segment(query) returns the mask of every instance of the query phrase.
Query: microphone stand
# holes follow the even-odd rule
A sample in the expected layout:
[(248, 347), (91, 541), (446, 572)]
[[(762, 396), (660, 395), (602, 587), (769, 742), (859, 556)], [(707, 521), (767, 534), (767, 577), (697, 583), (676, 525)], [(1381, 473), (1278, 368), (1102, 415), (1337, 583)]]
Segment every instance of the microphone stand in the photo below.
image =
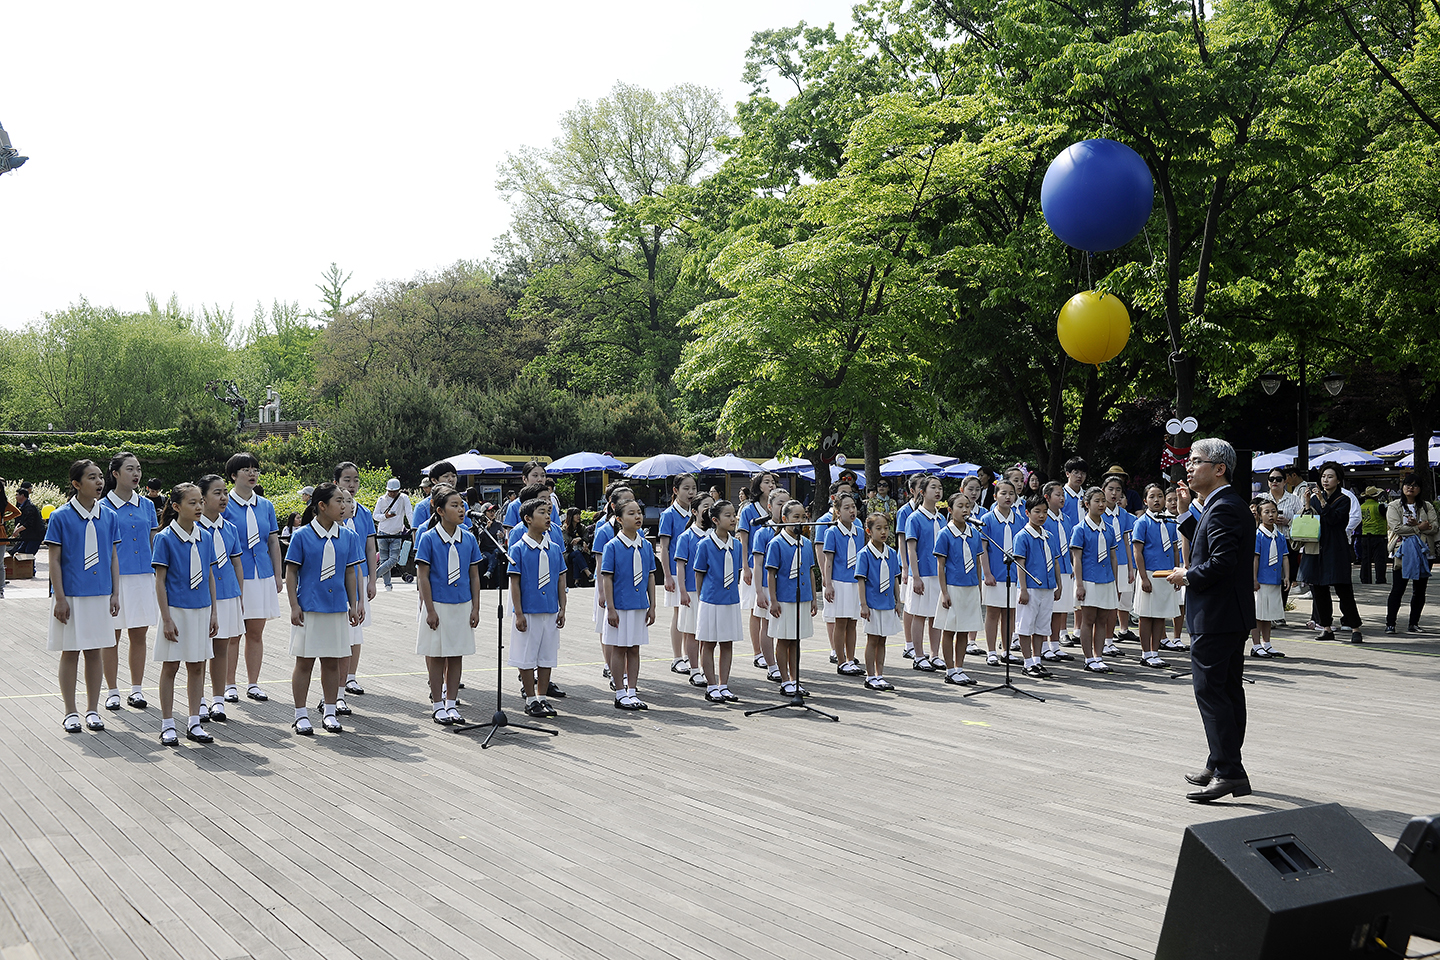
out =
[[(743, 715), (747, 717), (788, 709), (798, 709), (817, 714), (834, 722), (839, 722), (839, 717), (810, 706), (801, 692), (800, 677), (800, 629), (801, 619), (800, 582), (797, 577), (796, 586), (795, 621), (796, 647), (795, 692), (788, 701), (768, 707), (747, 711)], [(786, 523), (778, 526), (794, 528), (797, 535), (797, 551), (803, 547), (803, 529), (806, 524)], [(814, 564), (813, 553), (805, 568), (805, 574), (810, 577)], [(835, 521), (808, 524), (816, 527), (837, 525)], [(778, 582), (778, 570), (777, 575), (773, 580)], [(812, 578), (812, 597), (814, 591)]]
[[(1002, 661), (1005, 667), (1004, 681), (1000, 684), (971, 691), (964, 694), (965, 698), (996, 691), (1005, 690), (1045, 703), (1044, 698), (1017, 687), (1012, 683), (1009, 643), (1011, 609), (1009, 605), (1014, 561), (1014, 555), (981, 531), (981, 538), (988, 543), (1001, 551), (1006, 569), (1006, 603), (1002, 620), (1003, 624), (1003, 632), (1001, 637)], [(1038, 585), (1038, 580), (1023, 565), (1019, 568)]]
[(524, 730), (558, 736), (558, 730), (527, 724), (510, 722), (503, 708), (503, 643), (505, 592), (508, 586), (508, 555), (487, 529), (472, 524), (473, 532), (484, 536), (500, 553), (505, 562), (505, 569), (501, 571), (497, 565), (497, 628), (496, 687), (496, 708), (490, 720), (482, 723), (454, 724), (449, 727), (452, 732), (459, 733), (488, 727), (489, 731), (481, 745), (482, 750), (488, 749), (495, 735), (503, 728), (511, 731)]

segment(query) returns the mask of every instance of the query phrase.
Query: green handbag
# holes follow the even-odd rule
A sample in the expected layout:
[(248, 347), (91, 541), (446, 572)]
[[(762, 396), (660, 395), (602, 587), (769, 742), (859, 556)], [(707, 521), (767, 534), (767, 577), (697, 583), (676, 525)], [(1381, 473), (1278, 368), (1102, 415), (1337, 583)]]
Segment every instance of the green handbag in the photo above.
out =
[(1289, 539), (1293, 542), (1306, 543), (1313, 543), (1318, 542), (1320, 533), (1320, 516), (1311, 514), (1304, 514), (1294, 517), (1291, 523)]

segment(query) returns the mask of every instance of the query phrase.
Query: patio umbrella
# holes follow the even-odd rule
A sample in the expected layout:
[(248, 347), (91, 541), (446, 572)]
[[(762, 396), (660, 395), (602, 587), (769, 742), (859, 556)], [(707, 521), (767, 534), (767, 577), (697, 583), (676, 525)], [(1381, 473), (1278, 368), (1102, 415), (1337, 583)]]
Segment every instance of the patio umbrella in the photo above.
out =
[[(1395, 456), (1413, 453), (1413, 437), (1407, 437), (1389, 444), (1375, 448), (1373, 452), (1377, 455), (1383, 457)], [(1436, 433), (1431, 437), (1430, 448), (1440, 446), (1440, 433)]]
[[(1440, 466), (1440, 444), (1436, 444), (1428, 448), (1428, 453), (1429, 465), (1433, 467)], [(1406, 456), (1396, 461), (1395, 464), (1397, 466), (1410, 468), (1415, 466), (1415, 458), (1413, 454), (1407, 454)]]
[(951, 478), (962, 478), (978, 475), (979, 465), (967, 462), (954, 462), (947, 466), (941, 471), (943, 476)]
[(682, 456), (670, 454), (661, 454), (643, 460), (626, 470), (623, 475), (628, 478), (640, 480), (653, 479), (665, 479), (673, 475), (699, 472), (699, 466), (692, 460)]
[[(456, 469), (457, 476), (465, 476), (489, 473), (501, 473), (514, 471), (514, 467), (501, 461), (480, 455), (477, 450), (471, 450), (466, 453), (446, 458)], [(434, 463), (421, 469), (421, 475), (429, 475)]]
[(628, 465), (614, 457), (603, 454), (588, 452), (579, 452), (557, 459), (546, 466), (547, 474), (562, 475), (606, 470), (613, 471), (624, 471)]
[(886, 459), (891, 460), (907, 458), (930, 464), (935, 467), (942, 468), (958, 462), (958, 458), (941, 456), (920, 451), (922, 452), (904, 452), (893, 455)]
[(1255, 457), (1252, 462), (1252, 472), (1257, 473), (1263, 473), (1276, 468), (1288, 466), (1294, 462), (1294, 453), (1289, 454), (1281, 453), (1273, 453)]
[(1317, 468), (1327, 462), (1334, 462), (1340, 465), (1349, 467), (1360, 466), (1380, 465), (1383, 460), (1368, 451), (1361, 449), (1337, 449), (1332, 451), (1318, 455), (1312, 454), (1310, 464), (1312, 469)]
[(936, 471), (936, 466), (931, 463), (908, 457), (900, 457), (883, 464), (880, 472), (883, 477), (893, 477), (919, 473), (928, 473)]
[(760, 465), (760, 469), (767, 472), (784, 473), (799, 473), (811, 466), (810, 460), (803, 458), (788, 458), (784, 460), (771, 458)]
[(753, 473), (762, 471), (762, 466), (747, 459), (733, 455), (718, 456), (701, 461), (698, 457), (694, 458), (699, 465), (702, 472), (746, 473)]

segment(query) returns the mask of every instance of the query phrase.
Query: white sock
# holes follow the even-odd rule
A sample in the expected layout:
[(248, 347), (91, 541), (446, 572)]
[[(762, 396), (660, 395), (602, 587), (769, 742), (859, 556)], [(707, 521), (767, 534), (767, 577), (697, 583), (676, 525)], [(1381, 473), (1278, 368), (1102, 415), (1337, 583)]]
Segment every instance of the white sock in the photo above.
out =
[(539, 697), (531, 695), (525, 697), (525, 701), (527, 706), (528, 706), (538, 701)]
[(351, 673), (347, 675), (346, 683), (348, 683), (356, 681), (356, 674)]
[(721, 688), (717, 685), (713, 684), (709, 684), (706, 688), (708, 693), (712, 693), (716, 692)]
[(443, 701), (437, 701), (432, 703), (432, 713), (440, 710), (445, 709), (446, 705)]
[(193, 715), (188, 718), (188, 723), (190, 727), (192, 727), (200, 723), (200, 719), (198, 715)]
[(299, 707), (295, 709), (295, 719), (297, 720), (308, 718), (308, 707)]
[(456, 704), (454, 700), (447, 699), (443, 702), (446, 709), (451, 709), (455, 708)]
[(1264, 649), (1268, 650), (1272, 650), (1273, 648), (1270, 641), (1266, 640), (1262, 645)]
[(174, 718), (166, 718), (162, 720), (162, 731), (175, 729), (176, 724)]
[(332, 717), (336, 716), (336, 704), (332, 703), (325, 703), (323, 706), (325, 717)]
[(141, 693), (142, 689), (141, 685), (137, 684), (133, 684), (131, 689), (132, 693)]
[(108, 692), (108, 696), (118, 696), (119, 692), (118, 688), (111, 688)]

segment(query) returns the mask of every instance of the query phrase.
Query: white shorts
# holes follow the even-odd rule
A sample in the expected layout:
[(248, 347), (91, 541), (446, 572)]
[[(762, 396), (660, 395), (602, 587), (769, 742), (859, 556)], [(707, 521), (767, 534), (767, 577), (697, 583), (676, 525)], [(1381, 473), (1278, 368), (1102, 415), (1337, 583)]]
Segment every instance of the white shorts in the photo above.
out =
[(241, 581), (244, 615), (247, 620), (278, 618), (281, 613), (275, 578), (268, 577), (260, 579), (246, 579)]
[(712, 604), (701, 601), (698, 606), (695, 635), (700, 642), (712, 643), (737, 641), (743, 639), (743, 620), (740, 604)]
[(825, 602), (824, 618), (827, 623), (832, 623), (839, 619), (859, 620), (859, 586), (857, 582), (832, 581), (832, 586), (834, 590), (835, 602)]
[(306, 611), (303, 616), (304, 625), (291, 627), (290, 654), (298, 658), (342, 658), (350, 656), (350, 627), (348, 613), (331, 613)]
[[(1256, 601), (1256, 615), (1257, 621), (1271, 621), (1283, 619), (1285, 615), (1285, 606), (1282, 591), (1279, 584), (1261, 584), (1255, 595)], [(1178, 616), (1178, 600), (1176, 613), (1171, 616)]]
[(113, 629), (125, 629), (157, 626), (160, 622), (160, 617), (155, 582), (155, 575), (151, 574), (121, 575), (119, 581), (120, 615), (113, 620)]
[(692, 591), (689, 595), (690, 604), (679, 607), (679, 629), (681, 633), (693, 635), (695, 632), (699, 602), (698, 595)]
[(170, 615), (178, 630), (178, 638), (175, 642), (167, 641), (162, 630), (155, 640), (152, 658), (154, 662), (179, 662), (190, 663), (208, 661), (214, 657), (214, 645), (209, 633), (211, 610), (209, 606), (201, 608), (182, 608), (170, 606)]
[(244, 631), (243, 617), (241, 603), (241, 598), (233, 598), (217, 600), (215, 606), (218, 627), (217, 638), (223, 638), (227, 639), (241, 636)]
[(98, 596), (69, 597), (70, 616), (64, 625), (54, 618), (54, 601), (52, 597), (51, 612), (48, 618), (48, 636), (47, 649), (52, 652), (71, 651), (110, 648), (116, 645), (113, 622), (109, 612), (109, 594)]
[(523, 669), (534, 669), (539, 667), (554, 668), (558, 662), (559, 632), (556, 613), (526, 614), (527, 629), (523, 632), (516, 629), (513, 615), (511, 619), (509, 665)]
[(1108, 610), (1114, 610), (1118, 608), (1118, 594), (1114, 583), (1095, 583), (1084, 580), (1085, 598), (1079, 601), (1080, 606)]
[(900, 616), (893, 609), (877, 609), (871, 608), (869, 612), (870, 616), (868, 620), (862, 620), (858, 628), (867, 636), (889, 637), (901, 632), (903, 625)]
[[(648, 628), (646, 624), (647, 608), (617, 610), (619, 621), (618, 626), (612, 626), (606, 621), (602, 642), (607, 645), (619, 647), (640, 647), (648, 644)], [(693, 610), (694, 600), (692, 606), (679, 608), (683, 619), (687, 610)]]
[(1136, 591), (1134, 599), (1134, 614), (1141, 618), (1171, 619), (1179, 614), (1179, 592), (1161, 577), (1151, 576), (1152, 592), (1147, 593), (1141, 588)]
[(1051, 618), (1054, 602), (1054, 588), (1036, 588), (1028, 588), (1027, 595), (1028, 602), (1024, 604), (1017, 604), (1016, 631), (1021, 636), (1042, 636), (1048, 640), (1051, 633)]
[(931, 618), (935, 617), (940, 603), (939, 579), (937, 575), (919, 577), (924, 589), (923, 595), (914, 593), (913, 586), (906, 591), (907, 611), (913, 617)]
[(1053, 613), (1069, 614), (1074, 612), (1075, 606), (1075, 598), (1074, 575), (1061, 573), (1058, 577), (1062, 592), (1059, 600), (1054, 603)]
[(984, 614), (981, 603), (981, 591), (979, 585), (963, 586), (952, 585), (947, 587), (952, 605), (947, 609), (942, 606), (936, 618), (936, 625), (943, 631), (962, 633), (977, 632), (983, 629)]
[(422, 605), (418, 624), (416, 654), (428, 657), (446, 657), (471, 655), (475, 653), (474, 633), (470, 625), (470, 614), (471, 606), (469, 602), (451, 603), (435, 602), (434, 607), (440, 624), (436, 630), (430, 630)]
[(742, 611), (748, 613), (754, 610), (756, 603), (756, 585), (754, 581), (755, 572), (752, 567), (752, 577), (751, 582), (747, 584), (742, 574), (739, 587), (740, 605)]
[(1137, 584), (1130, 581), (1130, 567), (1126, 564), (1117, 565), (1116, 586), (1118, 598), (1117, 609), (1129, 610)]
[[(1002, 579), (993, 586), (981, 584), (982, 602), (985, 607), (1005, 608), (1007, 597), (1007, 585)], [(1018, 602), (1018, 584), (1012, 581), (1008, 586), (1008, 604), (1010, 609), (1015, 609)]]
[[(781, 601), (780, 606), (780, 617), (771, 617), (769, 621), (769, 634), (772, 639), (795, 640), (807, 639), (813, 636), (813, 619), (811, 614), (809, 601), (802, 601), (798, 604)], [(798, 611), (798, 636), (797, 633), (797, 607)]]

